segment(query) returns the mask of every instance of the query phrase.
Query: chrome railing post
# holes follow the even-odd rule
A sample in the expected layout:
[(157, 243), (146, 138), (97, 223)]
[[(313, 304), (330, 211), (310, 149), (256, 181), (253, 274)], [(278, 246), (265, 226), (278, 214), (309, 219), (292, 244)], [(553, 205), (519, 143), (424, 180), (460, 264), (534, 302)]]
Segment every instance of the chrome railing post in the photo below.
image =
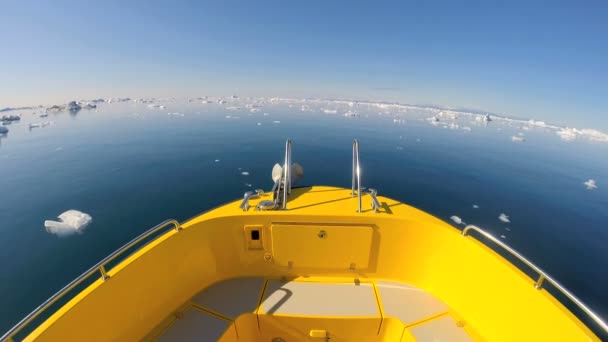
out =
[(101, 265), (99, 268), (99, 269), (101, 276), (101, 277), (104, 281), (110, 278), (106, 271), (105, 266), (106, 265)]
[(283, 209), (287, 209), (287, 203), (288, 193), (291, 186), (290, 184), (291, 182), (291, 140), (288, 139), (286, 142), (285, 159), (283, 169), (283, 204), (282, 202)]
[(358, 141), (354, 140), (352, 150), (352, 189), (351, 196), (353, 197), (355, 196), (356, 178), (356, 157), (357, 159), (356, 150), (357, 142)]
[(352, 194), (354, 197), (355, 187), (355, 180), (356, 182), (356, 187), (358, 198), (358, 213), (362, 212), (362, 203), (361, 178), (361, 174), (359, 154), (359, 144), (357, 140), (353, 140), (353, 187)]
[(542, 286), (545, 279), (545, 277), (541, 274), (535, 284), (535, 288), (539, 290), (542, 289)]
[(541, 269), (518, 252), (496, 238), (491, 234), (480, 228), (474, 225), (467, 225), (462, 232), (462, 236), (466, 236), (470, 230), (474, 230), (506, 251), (536, 272), (539, 276), (534, 285), (535, 289), (542, 290), (544, 281), (549, 282), (552, 286), (560, 292), (581, 310), (599, 326), (602, 328), (605, 333), (608, 333), (608, 324), (605, 322), (592, 310), (577, 297), (558, 282), (548, 275)]

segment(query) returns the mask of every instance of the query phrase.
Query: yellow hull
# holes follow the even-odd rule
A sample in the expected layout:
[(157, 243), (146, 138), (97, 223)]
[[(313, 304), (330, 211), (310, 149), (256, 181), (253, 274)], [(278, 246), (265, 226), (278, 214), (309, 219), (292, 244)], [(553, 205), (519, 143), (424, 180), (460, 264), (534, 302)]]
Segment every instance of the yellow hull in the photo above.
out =
[[(238, 202), (233, 202), (189, 220), (181, 225), (182, 230), (169, 230), (107, 271), (109, 278), (99, 279), (78, 294), (24, 339), (40, 341), (121, 341), (154, 340), (164, 336), (198, 314), (202, 322), (225, 327), (220, 336), (221, 341), (323, 341), (405, 341), (424, 340), (420, 332), (431, 326), (445, 326), (462, 338), (473, 340), (508, 341), (600, 341), (585, 325), (544, 289), (535, 289), (533, 280), (485, 245), (470, 237), (463, 237), (457, 229), (434, 217), (400, 202), (378, 196), (381, 207), (377, 213), (370, 209), (357, 213), (357, 200), (347, 188), (319, 187), (293, 189), (287, 210), (266, 211), (240, 210)], [(213, 288), (222, 289), (223, 281), (257, 282), (249, 296), (241, 298), (249, 287), (241, 284), (238, 292), (214, 295), (205, 294)], [(201, 296), (240, 303), (252, 302), (246, 309), (229, 314), (197, 297)], [(408, 304), (396, 305), (413, 293), (415, 312), (402, 312)], [(371, 197), (363, 196), (363, 208), (369, 208)], [(251, 202), (253, 208), (258, 201), (271, 198), (271, 193)], [(342, 300), (352, 305), (352, 311), (344, 311)], [(420, 313), (418, 309), (427, 307), (435, 309)]]

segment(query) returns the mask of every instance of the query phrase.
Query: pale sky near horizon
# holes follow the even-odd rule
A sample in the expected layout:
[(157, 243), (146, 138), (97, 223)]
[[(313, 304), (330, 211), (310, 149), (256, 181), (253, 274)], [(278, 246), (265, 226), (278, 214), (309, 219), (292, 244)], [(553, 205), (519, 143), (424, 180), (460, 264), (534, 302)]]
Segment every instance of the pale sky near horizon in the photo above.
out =
[(238, 94), (244, 96), (275, 96), (368, 99), (475, 109), (525, 118), (533, 118), (570, 126), (608, 130), (608, 21), (608, 1), (512, 1), (500, 4), (486, 1), (369, 2), (365, 4), (351, 1), (260, 2), (208, 1), (111, 1), (94, 3), (85, 1), (8, 1), (0, 3), (0, 107), (63, 103), (72, 100), (104, 97), (211, 96)]

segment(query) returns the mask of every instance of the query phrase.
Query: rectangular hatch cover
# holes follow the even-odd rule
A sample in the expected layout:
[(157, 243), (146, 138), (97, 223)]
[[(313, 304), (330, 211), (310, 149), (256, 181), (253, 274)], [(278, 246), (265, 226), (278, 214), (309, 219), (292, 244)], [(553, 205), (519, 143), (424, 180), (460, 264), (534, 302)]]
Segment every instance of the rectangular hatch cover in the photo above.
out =
[(370, 252), (372, 247), (373, 233), (373, 226), (357, 225), (325, 225), (324, 224), (275, 224), (271, 226), (272, 255), (275, 263), (284, 266), (298, 268), (312, 268), (347, 269), (355, 267), (359, 269), (365, 269), (369, 266)]

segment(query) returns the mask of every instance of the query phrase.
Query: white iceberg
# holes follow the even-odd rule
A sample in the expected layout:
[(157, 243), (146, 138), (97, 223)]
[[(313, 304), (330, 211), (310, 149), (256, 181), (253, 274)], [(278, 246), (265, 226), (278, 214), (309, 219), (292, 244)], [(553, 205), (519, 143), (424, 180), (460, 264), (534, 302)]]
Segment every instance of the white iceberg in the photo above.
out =
[(455, 216), (451, 216), (450, 219), (457, 224), (465, 224), (463, 220), (459, 217), (454, 215)]
[(595, 180), (594, 179), (590, 179), (583, 183), (586, 186), (587, 190), (593, 190), (597, 188), (597, 185)]
[(501, 221), (505, 223), (510, 223), (510, 221), (509, 216), (504, 213), (501, 213), (498, 218)]
[(58, 216), (59, 221), (45, 220), (44, 225), (47, 232), (62, 237), (71, 235), (76, 233), (81, 234), (83, 233), (85, 228), (92, 222), (92, 217), (85, 213), (75, 210), (68, 210)]
[(567, 142), (575, 140), (577, 136), (578, 131), (576, 129), (568, 128), (564, 128), (556, 132), (557, 134), (562, 140)]

